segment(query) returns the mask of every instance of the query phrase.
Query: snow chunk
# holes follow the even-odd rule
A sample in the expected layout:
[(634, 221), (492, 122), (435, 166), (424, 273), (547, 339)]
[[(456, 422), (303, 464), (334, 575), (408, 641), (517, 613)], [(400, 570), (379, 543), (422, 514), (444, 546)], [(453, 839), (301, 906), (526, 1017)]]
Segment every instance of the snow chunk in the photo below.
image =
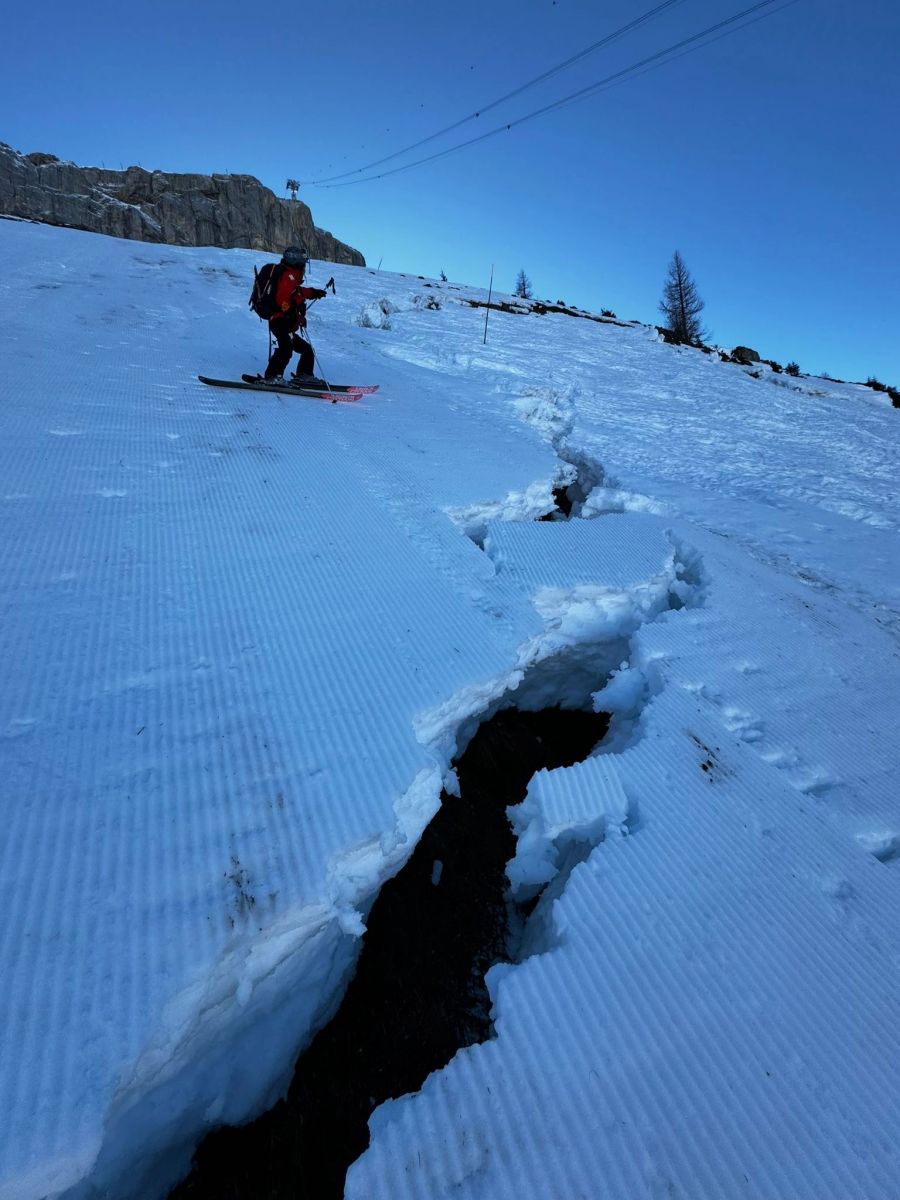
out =
[(513, 406), (522, 420), (532, 425), (555, 445), (570, 434), (574, 425), (575, 411), (575, 402), (579, 391), (573, 385), (562, 391), (551, 388), (526, 388)]
[(663, 514), (666, 510), (664, 505), (644, 495), (618, 488), (600, 485), (594, 488), (586, 498), (580, 514), (584, 519), (612, 513), (640, 512), (652, 514)]
[(387, 330), (392, 328), (390, 317), (394, 312), (398, 311), (397, 306), (386, 297), (367, 304), (360, 310), (355, 319), (355, 323), (360, 327)]
[(561, 466), (557, 473), (550, 479), (535, 481), (522, 491), (514, 490), (501, 499), (457, 508), (448, 508), (444, 510), (454, 523), (460, 526), (465, 534), (481, 548), (487, 550), (486, 538), (489, 525), (495, 522), (533, 522), (555, 509), (553, 490), (572, 481), (576, 475), (573, 467)]
[(857, 834), (857, 840), (863, 848), (881, 862), (887, 862), (900, 857), (900, 831), (894, 830), (881, 829), (868, 831)]
[(567, 768), (537, 772), (531, 781), (524, 802), (507, 810), (512, 826), (519, 839), (515, 856), (508, 865), (507, 872), (514, 898), (521, 903), (531, 898), (555, 877), (576, 843), (591, 849), (601, 842), (609, 829), (625, 836), (631, 817), (631, 806), (621, 782), (617, 763), (608, 756), (595, 756)]

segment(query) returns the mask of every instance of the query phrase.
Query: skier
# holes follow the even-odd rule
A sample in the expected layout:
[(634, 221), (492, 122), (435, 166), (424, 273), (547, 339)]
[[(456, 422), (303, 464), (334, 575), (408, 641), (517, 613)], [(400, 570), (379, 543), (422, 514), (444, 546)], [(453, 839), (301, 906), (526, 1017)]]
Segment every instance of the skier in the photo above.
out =
[[(292, 244), (286, 248), (280, 262), (267, 264), (255, 273), (254, 286), (248, 301), (249, 306), (262, 320), (266, 320), (277, 344), (263, 375), (242, 373), (240, 381), (198, 375), (199, 381), (210, 386), (280, 392), (300, 396), (331, 400), (358, 401), (363, 395), (373, 395), (380, 389), (378, 384), (339, 384), (316, 378), (312, 373), (315, 363), (315, 355), (310, 342), (296, 332), (306, 327), (307, 302), (324, 298), (328, 289), (335, 291), (334, 278), (329, 279), (324, 289), (306, 287), (303, 283), (308, 256), (304, 247)], [(287, 382), (282, 376), (295, 350), (300, 355), (297, 371)]]
[(325, 298), (326, 290), (303, 286), (303, 282), (308, 258), (305, 247), (292, 245), (284, 250), (274, 283), (272, 302), (273, 314), (268, 318), (270, 331), (277, 343), (262, 377), (267, 383), (282, 383), (284, 373), (295, 350), (299, 355), (299, 362), (292, 380), (300, 384), (313, 379), (315, 356), (310, 342), (297, 334), (297, 330), (306, 328), (307, 301)]

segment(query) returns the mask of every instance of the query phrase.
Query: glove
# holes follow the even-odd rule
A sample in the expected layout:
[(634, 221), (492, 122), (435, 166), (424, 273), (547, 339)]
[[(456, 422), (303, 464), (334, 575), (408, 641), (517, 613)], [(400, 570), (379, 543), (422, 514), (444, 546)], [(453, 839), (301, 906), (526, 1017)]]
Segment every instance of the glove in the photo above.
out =
[(313, 299), (320, 299), (325, 298), (327, 294), (326, 290), (322, 289), (313, 289)]

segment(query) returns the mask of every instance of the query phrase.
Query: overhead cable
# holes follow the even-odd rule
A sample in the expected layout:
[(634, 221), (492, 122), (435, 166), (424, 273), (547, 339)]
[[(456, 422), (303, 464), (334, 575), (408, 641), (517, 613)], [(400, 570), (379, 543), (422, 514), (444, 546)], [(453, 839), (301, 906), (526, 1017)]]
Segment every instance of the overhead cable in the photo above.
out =
[[(516, 127), (547, 113), (552, 112), (614, 86), (634, 76), (639, 75), (702, 47), (703, 39), (710, 38), (705, 44), (710, 44), (719, 39), (708, 36), (718, 32), (720, 37), (740, 30), (728, 27), (775, 4), (779, 0), (759, 0), (759, 2), (703, 30), (600, 80), (549, 104), (477, 136), (414, 161), (361, 179), (350, 179), (343, 182), (323, 183), (316, 186), (331, 188), (352, 186), (382, 179), (442, 158)], [(788, 0), (773, 11), (782, 11), (798, 0)], [(747, 21), (743, 29), (763, 17), (758, 17), (753, 21)], [(772, 11), (761, 15), (770, 17)]]
[(370, 170), (416, 149), (463, 126), (585, 58), (600, 49), (609, 45), (669, 9), (681, 4), (685, 0), (665, 0), (660, 4), (567, 59), (504, 95), (432, 134), (386, 156), (358, 168), (344, 173), (303, 182), (305, 186), (322, 185)]

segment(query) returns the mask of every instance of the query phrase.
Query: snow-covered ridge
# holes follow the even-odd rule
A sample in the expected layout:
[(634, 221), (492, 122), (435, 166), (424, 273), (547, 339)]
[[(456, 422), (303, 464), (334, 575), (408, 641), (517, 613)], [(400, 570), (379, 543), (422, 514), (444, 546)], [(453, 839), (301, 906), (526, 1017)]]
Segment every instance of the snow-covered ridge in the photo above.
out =
[[(382, 384), (378, 396), (347, 407), (201, 388), (197, 371), (230, 376), (262, 364), (266, 333), (245, 309), (255, 252), (159, 247), (0, 221), (5, 268), (0, 289), (9, 350), (0, 395), (2, 648), (8, 674), (0, 698), (2, 934), (0, 1198), (162, 1195), (205, 1125), (247, 1117), (283, 1088), (295, 1053), (339, 1001), (375, 891), (404, 861), (436, 806), (456, 751), (484, 715), (504, 703), (594, 705), (615, 715), (601, 753), (576, 767), (538, 775), (514, 820), (521, 839), (509, 878), (522, 897), (548, 882), (518, 964), (491, 973), (498, 1038), (461, 1053), (422, 1090), (375, 1113), (372, 1146), (349, 1175), (347, 1196), (507, 1196), (588, 1195), (599, 1178), (609, 1195), (889, 1197), (898, 1168), (895, 1107), (900, 815), (896, 795), (900, 605), (895, 415), (875, 393), (823, 383), (823, 397), (800, 396), (698, 353), (662, 345), (655, 330), (494, 312), (486, 347), (481, 313), (457, 301), (484, 293), (429, 281), (441, 307), (420, 304), (421, 280), (328, 265), (338, 292), (312, 309), (311, 332), (330, 378)], [(553, 515), (562, 489), (572, 519), (537, 521)], [(391, 327), (358, 324), (376, 306)]]

